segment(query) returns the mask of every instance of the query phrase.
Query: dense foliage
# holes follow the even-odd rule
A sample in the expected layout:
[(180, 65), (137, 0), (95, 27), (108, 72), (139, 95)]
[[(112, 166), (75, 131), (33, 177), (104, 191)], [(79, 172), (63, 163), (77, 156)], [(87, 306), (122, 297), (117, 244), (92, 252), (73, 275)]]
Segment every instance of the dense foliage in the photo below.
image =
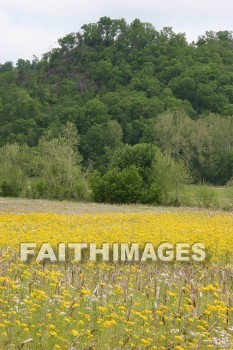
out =
[[(193, 43), (188, 43), (184, 34), (175, 34), (170, 27), (158, 32), (150, 23), (143, 23), (137, 19), (128, 25), (124, 19), (116, 20), (104, 16), (97, 23), (84, 25), (80, 32), (70, 34), (58, 40), (59, 47), (43, 55), (41, 61), (36, 57), (31, 61), (19, 59), (15, 66), (10, 62), (0, 64), (0, 135), (1, 157), (7, 158), (7, 152), (12, 152), (15, 157), (29, 152), (36, 165), (31, 160), (29, 167), (26, 156), (24, 171), (17, 166), (11, 173), (10, 181), (6, 176), (9, 171), (9, 164), (3, 166), (0, 172), (2, 193), (16, 195), (21, 192), (25, 170), (29, 177), (40, 176), (40, 182), (36, 185), (37, 191), (41, 196), (54, 197), (75, 197), (81, 190), (76, 188), (79, 176), (84, 181), (83, 168), (87, 173), (97, 170), (101, 186), (106, 182), (116, 181), (125, 183), (124, 192), (129, 193), (135, 185), (134, 195), (128, 199), (121, 193), (120, 198), (124, 201), (135, 201), (142, 197), (141, 185), (146, 192), (152, 183), (144, 178), (154, 169), (146, 164), (127, 163), (123, 166), (121, 161), (126, 151), (125, 145), (132, 146), (140, 144), (148, 144), (150, 149), (158, 147), (168, 157), (172, 157), (190, 170), (195, 182), (205, 181), (215, 184), (223, 185), (232, 177), (233, 170), (233, 34), (227, 31), (208, 32)], [(72, 123), (76, 126), (79, 136), (78, 146), (64, 144), (59, 136), (67, 123)], [(73, 169), (71, 173), (52, 181), (50, 166), (56, 174), (68, 168), (67, 163)], [(106, 198), (104, 192), (99, 190), (102, 196), (100, 200), (115, 201), (114, 191)], [(143, 201), (150, 201), (144, 192)], [(133, 150), (140, 153), (140, 147)], [(159, 196), (157, 189), (156, 195), (152, 201)], [(132, 156), (140, 159), (140, 154)], [(127, 188), (127, 180), (132, 186)], [(23, 147), (25, 153), (18, 150)], [(143, 160), (148, 161), (149, 154)], [(24, 164), (22, 158), (19, 163)]]

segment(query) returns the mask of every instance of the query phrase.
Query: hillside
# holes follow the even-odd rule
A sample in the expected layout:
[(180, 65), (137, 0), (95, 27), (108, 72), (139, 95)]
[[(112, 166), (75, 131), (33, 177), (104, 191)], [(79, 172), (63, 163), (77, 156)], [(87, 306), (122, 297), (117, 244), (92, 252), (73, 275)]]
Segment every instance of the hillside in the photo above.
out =
[[(195, 42), (188, 43), (184, 33), (176, 33), (169, 27), (158, 32), (152, 24), (144, 23), (137, 19), (128, 25), (124, 19), (116, 20), (104, 16), (96, 23), (83, 25), (80, 32), (70, 34), (58, 40), (59, 47), (44, 54), (40, 60), (36, 57), (31, 61), (19, 59), (14, 67), (12, 62), (0, 63), (0, 146), (16, 143), (21, 147), (26, 144), (34, 152), (33, 158), (41, 152), (36, 149), (42, 137), (58, 137), (67, 123), (73, 123), (79, 132), (77, 147), (82, 168), (85, 172), (97, 170), (103, 175), (109, 171), (113, 154), (124, 145), (150, 144), (177, 160), (183, 160), (196, 183), (203, 181), (224, 186), (233, 174), (233, 33), (227, 31), (207, 32)], [(31, 166), (26, 171), (29, 177), (38, 172), (38, 168)], [(1, 181), (8, 181), (4, 174), (0, 175)], [(31, 159), (27, 154), (25, 162)], [(10, 195), (17, 195), (17, 191)]]

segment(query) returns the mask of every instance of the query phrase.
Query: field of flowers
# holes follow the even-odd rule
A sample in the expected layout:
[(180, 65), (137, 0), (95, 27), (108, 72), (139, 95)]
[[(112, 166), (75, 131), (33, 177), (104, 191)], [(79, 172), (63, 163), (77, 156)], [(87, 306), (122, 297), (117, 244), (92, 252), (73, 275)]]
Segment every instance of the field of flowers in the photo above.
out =
[[(0, 214), (0, 350), (50, 350), (54, 349), (75, 350), (91, 350), (150, 349), (167, 350), (198, 349), (233, 349), (233, 239), (233, 214), (196, 211), (179, 213), (136, 213), (92, 214), (75, 216), (52, 214)], [(40, 264), (33, 260), (27, 264), (21, 262), (18, 255), (20, 242), (49, 242), (55, 246), (58, 242), (95, 242), (99, 244), (106, 242), (139, 242), (142, 246), (148, 241), (156, 246), (163, 242), (169, 242), (174, 244), (178, 242), (203, 243), (207, 250), (207, 260), (203, 263), (164, 263), (160, 262), (142, 263), (111, 263), (93, 262), (75, 263), (71, 261), (53, 264), (45, 263)]]

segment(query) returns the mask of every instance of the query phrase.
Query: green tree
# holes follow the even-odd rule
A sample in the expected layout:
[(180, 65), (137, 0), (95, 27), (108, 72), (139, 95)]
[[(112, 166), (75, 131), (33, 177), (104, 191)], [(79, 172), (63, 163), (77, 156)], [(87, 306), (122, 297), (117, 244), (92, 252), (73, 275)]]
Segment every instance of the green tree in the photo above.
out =
[(0, 148), (0, 161), (1, 165), (0, 170), (0, 195), (3, 196), (18, 197), (27, 186), (27, 180), (31, 165), (30, 162), (30, 151), (27, 145), (20, 146), (17, 144), (8, 144)]
[(62, 199), (66, 198), (81, 199), (85, 198), (86, 194), (86, 190), (85, 181), (81, 171), (81, 157), (77, 149), (79, 138), (77, 131), (74, 125), (69, 122), (63, 129), (61, 134), (56, 138), (50, 136), (49, 134), (42, 138), (39, 143), (38, 150), (40, 158), (40, 172), (38, 175), (37, 189), (40, 196), (47, 198), (55, 198)]
[(142, 191), (143, 181), (136, 167), (134, 166), (130, 166), (122, 170), (115, 168), (108, 171), (105, 175), (101, 177), (98, 173), (93, 174), (91, 181), (91, 187), (93, 192), (93, 196), (94, 200), (98, 202), (119, 203), (134, 203), (140, 200), (141, 193)]
[(155, 188), (158, 192), (158, 202), (162, 204), (176, 205), (180, 205), (180, 197), (183, 186), (191, 182), (192, 177), (184, 162), (180, 161), (176, 161), (171, 157), (162, 153), (158, 153), (154, 161), (152, 169), (152, 177), (151, 181), (152, 185), (152, 190)]

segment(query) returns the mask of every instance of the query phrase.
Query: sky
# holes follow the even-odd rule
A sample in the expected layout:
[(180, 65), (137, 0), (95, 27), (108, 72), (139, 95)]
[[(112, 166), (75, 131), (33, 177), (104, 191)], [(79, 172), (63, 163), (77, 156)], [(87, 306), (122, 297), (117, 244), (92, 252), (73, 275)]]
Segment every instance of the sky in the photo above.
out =
[(100, 17), (108, 16), (112, 18), (125, 18), (129, 23), (137, 17), (143, 22), (151, 22), (158, 31), (167, 26), (172, 27), (175, 32), (185, 32), (189, 41), (195, 41), (199, 36), (210, 30), (216, 31), (225, 30), (233, 31), (233, 23), (232, 19), (233, 7), (233, 0), (227, 0), (122, 0), (114, 1), (106, 0), (4, 0), (0, 0), (0, 64), (10, 61), (16, 63), (19, 58), (32, 60), (34, 54), (40, 59), (42, 54), (47, 52), (58, 45), (56, 40), (72, 32), (78, 32), (83, 24), (98, 22)]

